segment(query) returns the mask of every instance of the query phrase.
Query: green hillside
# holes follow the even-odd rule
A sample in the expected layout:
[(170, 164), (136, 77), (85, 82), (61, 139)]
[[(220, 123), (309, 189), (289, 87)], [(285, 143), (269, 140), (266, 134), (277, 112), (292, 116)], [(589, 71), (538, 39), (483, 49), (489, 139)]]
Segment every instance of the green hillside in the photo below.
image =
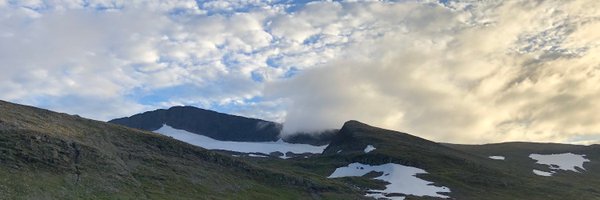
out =
[[(547, 146), (543, 144), (529, 143), (518, 143), (522, 150), (511, 145), (494, 145), (472, 146), (441, 144), (429, 141), (404, 133), (377, 128), (355, 121), (348, 121), (333, 140), (322, 156), (313, 157), (306, 159), (281, 160), (263, 159), (249, 159), (261, 165), (282, 168), (297, 174), (304, 173), (328, 176), (337, 168), (356, 162), (374, 165), (393, 163), (416, 167), (426, 170), (429, 174), (417, 175), (421, 178), (451, 188), (449, 196), (454, 199), (538, 199), (542, 200), (553, 199), (600, 199), (599, 159), (598, 154), (600, 152), (597, 146), (590, 147), (574, 145), (557, 145)], [(551, 177), (538, 176), (532, 173), (532, 169), (546, 169), (546, 165), (535, 164), (534, 160), (528, 158), (529, 152), (545, 154), (570, 152), (586, 154), (591, 161), (583, 165), (587, 170), (581, 173), (562, 171)], [(345, 178), (337, 179), (351, 186), (360, 188), (365, 192), (369, 189), (385, 187), (385, 183), (371, 179), (367, 176), (357, 178)], [(507, 155), (506, 161), (494, 160), (487, 157), (494, 155)], [(367, 145), (373, 145), (377, 149), (368, 153), (363, 152)], [(406, 199), (430, 199), (432, 198), (410, 196)], [(522, 152), (511, 154), (499, 152), (513, 152)], [(488, 149), (479, 147), (498, 147)]]
[(362, 198), (362, 194), (352, 189), (323, 178), (311, 178), (269, 170), (220, 153), (209, 151), (157, 134), (35, 108), (0, 101), (0, 183), (0, 199), (7, 199), (353, 199)]
[[(365, 194), (372, 189), (384, 189), (388, 183), (373, 178), (382, 175), (376, 172), (369, 173), (362, 177), (327, 178), (337, 168), (353, 163), (376, 165), (392, 163), (423, 169), (429, 173), (416, 175), (421, 179), (450, 188), (451, 192), (444, 194), (453, 199), (544, 199), (600, 199), (600, 145), (588, 146), (557, 144), (513, 143), (474, 145), (440, 144), (408, 134), (374, 127), (355, 121), (349, 121), (332, 137), (329, 145), (321, 155), (302, 156), (285, 160), (276, 158), (233, 157), (226, 151), (210, 151), (158, 134), (45, 110), (0, 101), (0, 199), (365, 199)], [(550, 166), (538, 164), (528, 156), (533, 153), (539, 154), (582, 153), (591, 161), (585, 163), (581, 172), (560, 171), (549, 177), (539, 176), (532, 173), (533, 169), (548, 171)], [(432, 199), (432, 198), (398, 194), (411, 199)], [(505, 160), (492, 160), (488, 156), (505, 156)], [(368, 144), (376, 148), (370, 152), (364, 151)]]

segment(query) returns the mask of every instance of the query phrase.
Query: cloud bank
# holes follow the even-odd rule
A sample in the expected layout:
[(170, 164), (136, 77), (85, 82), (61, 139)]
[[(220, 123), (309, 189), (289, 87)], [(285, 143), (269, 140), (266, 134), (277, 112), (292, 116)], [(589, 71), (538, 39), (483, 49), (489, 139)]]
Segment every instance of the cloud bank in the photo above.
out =
[(0, 1), (0, 99), (34, 105), (102, 120), (125, 116), (147, 110), (175, 105), (193, 105), (225, 112), (285, 122), (285, 133), (337, 128), (346, 120), (354, 119), (440, 141), (472, 143), (516, 140), (597, 143), (600, 137), (600, 118), (592, 113), (599, 108), (599, 59), (600, 3), (592, 0), (562, 1), (480, 1), (473, 0), (357, 1), (199, 1), (176, 0), (142, 1), (96, 0)]
[[(408, 132), (439, 141), (470, 143), (507, 141), (595, 142), (600, 131), (600, 117), (594, 114), (600, 107), (600, 74), (600, 38), (594, 33), (600, 31), (600, 13), (595, 12), (600, 6), (595, 1), (572, 1), (568, 2), (542, 1), (504, 1), (497, 4), (449, 2), (441, 5), (403, 3), (396, 8), (388, 6), (377, 12), (379, 19), (393, 19), (400, 24), (379, 38), (364, 41), (351, 47), (338, 59), (327, 63), (324, 67), (308, 70), (290, 80), (273, 83), (270, 95), (289, 98), (291, 105), (286, 117), (285, 132), (291, 133), (297, 130), (312, 131), (323, 128), (340, 127), (343, 122), (349, 119), (356, 119), (379, 126)], [(405, 7), (410, 12), (395, 12)]]

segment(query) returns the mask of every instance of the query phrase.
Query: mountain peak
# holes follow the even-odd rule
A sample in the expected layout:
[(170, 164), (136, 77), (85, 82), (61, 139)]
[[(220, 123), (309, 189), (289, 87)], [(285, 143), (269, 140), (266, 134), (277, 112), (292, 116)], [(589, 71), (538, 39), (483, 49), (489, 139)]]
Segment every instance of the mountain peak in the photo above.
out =
[(279, 139), (279, 134), (281, 130), (281, 124), (264, 120), (233, 115), (221, 113), (215, 111), (203, 109), (191, 106), (175, 106), (168, 109), (160, 109), (139, 114), (128, 117), (111, 120), (110, 123), (124, 125), (129, 127), (152, 131), (156, 130), (166, 124), (174, 128), (190, 132), (207, 136), (217, 140), (234, 141), (275, 141)]
[(344, 123), (342, 127), (351, 127), (366, 126), (370, 127), (370, 125), (361, 122), (356, 120), (349, 120)]
[[(232, 115), (211, 110), (200, 108), (193, 106), (185, 105), (181, 105), (183, 106), (173, 106), (165, 110), (170, 111), (175, 111), (194, 112), (203, 112), (217, 114), (227, 115), (231, 116), (235, 116), (236, 115)], [(241, 117), (243, 116), (239, 116), (237, 117)], [(161, 110), (160, 108), (159, 110)]]
[(372, 145), (383, 150), (387, 146), (396, 146), (401, 145), (410, 148), (416, 147), (417, 148), (444, 148), (439, 144), (416, 136), (401, 132), (375, 127), (356, 120), (351, 120), (344, 123), (340, 130), (332, 140), (329, 146), (324, 152), (326, 154), (334, 154), (338, 152), (353, 152), (362, 153), (367, 146)]

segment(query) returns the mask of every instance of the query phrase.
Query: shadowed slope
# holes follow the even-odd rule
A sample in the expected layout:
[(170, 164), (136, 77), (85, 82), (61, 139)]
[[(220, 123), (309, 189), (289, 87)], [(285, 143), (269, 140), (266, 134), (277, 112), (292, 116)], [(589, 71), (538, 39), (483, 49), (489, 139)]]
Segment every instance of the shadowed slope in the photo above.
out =
[(0, 101), (0, 180), (0, 199), (79, 199), (83, 198), (106, 199), (235, 199), (243, 198), (264, 199), (354, 198), (355, 193), (350, 189), (342, 187), (325, 179), (314, 180), (265, 169), (216, 152), (211, 152), (158, 134), (136, 130), (120, 126), (30, 107)]
[(280, 124), (263, 120), (232, 115), (220, 113), (189, 106), (178, 106), (167, 109), (161, 109), (138, 114), (128, 117), (111, 120), (110, 123), (123, 125), (134, 128), (151, 131), (158, 130), (164, 123), (174, 128), (207, 136), (217, 140), (234, 141), (275, 141), (279, 139), (279, 135), (281, 128)]
[[(596, 179), (598, 170), (596, 164), (585, 165), (591, 169), (584, 173), (567, 173), (563, 176), (547, 178), (538, 176), (532, 173), (534, 160), (530, 159), (527, 160), (531, 165), (510, 162), (511, 157), (507, 157), (507, 161), (501, 161), (490, 159), (488, 154), (481, 154), (459, 145), (445, 145), (404, 133), (374, 127), (355, 121), (347, 121), (324, 152), (328, 158), (340, 162), (335, 167), (340, 167), (356, 162), (373, 165), (379, 165), (387, 163), (395, 163), (419, 168), (425, 170), (428, 174), (418, 175), (424, 179), (446, 186), (451, 189), (450, 197), (461, 199), (589, 199), (600, 198), (599, 188), (600, 184)], [(546, 153), (557, 152), (557, 148), (553, 150), (544, 144), (525, 143), (517, 146), (509, 145), (499, 148), (509, 152), (515, 150), (519, 146), (524, 149), (535, 149), (540, 153)], [(577, 152), (582, 152), (577, 150), (587, 149), (588, 154), (596, 160), (598, 153), (592, 153), (592, 149), (583, 146), (565, 145), (557, 145), (561, 151), (568, 149)], [(365, 149), (370, 145), (376, 149), (367, 153)]]

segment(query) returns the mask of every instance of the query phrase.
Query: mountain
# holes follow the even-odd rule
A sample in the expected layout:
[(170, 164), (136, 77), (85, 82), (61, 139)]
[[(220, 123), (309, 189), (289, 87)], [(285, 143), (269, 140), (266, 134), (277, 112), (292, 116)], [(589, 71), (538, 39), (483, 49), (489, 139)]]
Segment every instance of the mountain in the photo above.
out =
[[(252, 160), (260, 166), (284, 168), (291, 173), (315, 173), (321, 176), (334, 177), (350, 186), (360, 188), (364, 193), (376, 196), (382, 191), (393, 188), (394, 184), (383, 182), (389, 174), (395, 170), (404, 173), (410, 169), (423, 172), (397, 179), (407, 187), (418, 185), (419, 180), (409, 184), (411, 178), (416, 177), (431, 185), (423, 185), (409, 193), (387, 193), (385, 197), (403, 196), (409, 199), (438, 199), (431, 196), (421, 196), (417, 191), (430, 190), (437, 191), (429, 195), (454, 199), (499, 199), (538, 199), (542, 200), (555, 199), (600, 199), (600, 150), (598, 145), (589, 146), (557, 144), (515, 143), (480, 145), (462, 145), (437, 143), (405, 133), (373, 127), (357, 121), (349, 121), (339, 130), (321, 156), (290, 160)], [(588, 161), (583, 163), (583, 170), (578, 167), (573, 170), (556, 170), (558, 166), (572, 160), (564, 159), (553, 165), (540, 164), (530, 157), (536, 154), (547, 156), (558, 155), (584, 155)], [(533, 170), (555, 171), (551, 176), (536, 175)], [(352, 177), (337, 176), (341, 173), (357, 173)], [(489, 156), (505, 156), (505, 160), (493, 159)]]
[[(146, 112), (127, 117), (110, 120), (109, 123), (123, 125), (128, 127), (150, 131), (155, 131), (165, 125), (178, 129), (205, 136), (222, 141), (250, 141), (254, 142), (265, 141), (276, 141), (280, 139), (280, 134), (282, 125), (278, 123), (264, 120), (233, 115), (226, 114), (194, 107), (190, 106), (176, 106), (168, 109), (160, 109)], [(295, 133), (282, 138), (285, 142), (294, 143), (309, 144), (318, 146), (328, 144), (330, 140), (338, 130), (327, 130), (316, 133)]]
[[(364, 164), (377, 165), (393, 163), (414, 167), (427, 171), (426, 180), (446, 186), (451, 189), (451, 197), (459, 199), (490, 199), (489, 194), (482, 194), (481, 191), (517, 190), (521, 184), (516, 176), (494, 166), (491, 159), (470, 154), (421, 138), (405, 133), (373, 127), (357, 121), (350, 121), (345, 123), (337, 135), (326, 149), (323, 154), (337, 159), (342, 158), (351, 163), (359, 162)], [(368, 153), (364, 153), (369, 145), (376, 149)], [(519, 196), (513, 196), (510, 198), (526, 198)]]
[(220, 113), (214, 111), (206, 110), (190, 106), (178, 106), (167, 109), (161, 109), (138, 114), (128, 117), (111, 120), (110, 123), (118, 124), (134, 128), (151, 131), (157, 130), (165, 124), (175, 128), (207, 136), (217, 140), (230, 141), (275, 141), (279, 139), (279, 134), (281, 130), (281, 124), (263, 120), (232, 115)]
[(0, 172), (0, 199), (359, 199), (363, 196), (356, 190), (323, 177), (311, 176), (301, 176), (263, 167), (228, 155), (210, 151), (158, 134), (36, 108), (0, 101)]
[[(185, 142), (186, 136), (179, 141), (167, 136), (110, 123), (106, 123), (21, 105), (0, 101), (0, 193), (0, 199), (294, 199), (466, 199), (502, 200), (507, 199), (557, 200), (568, 199), (600, 199), (600, 146), (530, 143), (520, 142), (478, 145), (445, 144), (427, 140), (410, 134), (378, 128), (356, 121), (348, 121), (341, 128), (321, 137), (330, 142), (321, 153), (316, 152), (291, 157), (266, 155), (238, 154), (202, 149), (202, 142), (187, 141), (200, 146), (194, 146)], [(221, 142), (228, 145), (252, 144), (259, 147), (265, 144), (286, 146), (291, 144), (280, 142)], [(162, 130), (175, 135), (186, 131), (173, 126), (159, 123)], [(295, 140), (314, 136), (310, 134), (300, 134)], [(206, 144), (216, 145), (214, 141)]]
[(316, 146), (327, 145), (328, 145), (335, 136), (339, 131), (340, 130), (334, 129), (330, 130), (327, 130), (315, 132), (308, 133), (304, 132), (296, 133), (285, 136), (282, 138), (285, 142), (299, 144), (308, 144)]
[[(555, 172), (547, 174), (552, 177), (546, 177), (553, 182), (548, 184), (555, 186), (557, 191), (567, 192), (568, 191), (574, 195), (574, 199), (600, 199), (600, 145), (588, 145), (590, 146), (551, 143), (507, 142), (507, 143), (477, 145), (443, 144), (449, 147), (483, 157), (492, 157), (501, 158), (505, 169), (516, 174), (531, 174), (533, 170), (544, 173)], [(578, 158), (572, 156), (575, 155), (586, 155), (583, 159), (588, 160), (582, 165), (570, 170), (556, 170), (557, 166), (562, 162), (568, 162)], [(554, 160), (560, 162), (551, 166), (540, 164), (536, 160), (535, 154), (551, 155), (555, 155)], [(561, 190), (560, 186), (565, 186)], [(572, 189), (566, 189), (567, 187)]]

